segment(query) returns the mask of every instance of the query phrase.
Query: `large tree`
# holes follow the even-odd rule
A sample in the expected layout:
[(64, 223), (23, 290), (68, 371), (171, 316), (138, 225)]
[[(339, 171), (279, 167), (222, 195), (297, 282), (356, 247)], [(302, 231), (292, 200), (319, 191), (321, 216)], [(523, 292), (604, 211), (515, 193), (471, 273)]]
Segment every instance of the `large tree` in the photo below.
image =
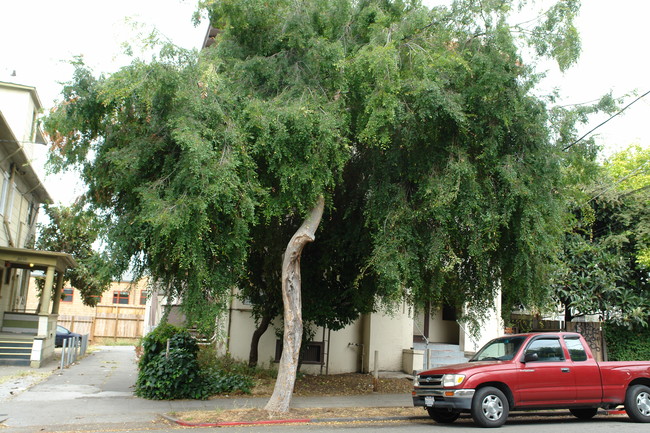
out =
[[(197, 55), (166, 46), (152, 62), (136, 61), (111, 75), (97, 78), (80, 63), (70, 84), (64, 88), (64, 99), (45, 124), (54, 140), (53, 165), (60, 167), (79, 166), (89, 187), (88, 200), (104, 217), (109, 230), (107, 244), (118, 264), (148, 273), (182, 302), (191, 319), (208, 325), (234, 285), (251, 286), (246, 265), (250, 252), (266, 243), (252, 237), (262, 225), (292, 223), (292, 239), (272, 240), (286, 245), (282, 272), (285, 326), (284, 349), (276, 391), (266, 408), (275, 411), (288, 410), (302, 330), (300, 303), (300, 258), (306, 243), (312, 241), (322, 213), (352, 230), (338, 233), (312, 263), (314, 274), (331, 283), (343, 281), (352, 312), (361, 310), (355, 292), (386, 301), (445, 302), (465, 307), (466, 318), (482, 318), (501, 289), (507, 302), (541, 302), (547, 293), (547, 279), (558, 236), (560, 147), (551, 140), (546, 105), (531, 93), (536, 83), (532, 64), (524, 64), (519, 49), (527, 43), (540, 55), (555, 57), (564, 69), (574, 61), (578, 51), (577, 34), (572, 24), (578, 1), (565, 0), (551, 6), (528, 28), (508, 24), (513, 1), (456, 1), (451, 7), (428, 9), (416, 1), (362, 0), (224, 0), (203, 2), (213, 25), (220, 30), (212, 47)], [(342, 196), (355, 200), (347, 214), (344, 201), (331, 211), (337, 185)]]
[(44, 205), (44, 209), (47, 216), (47, 222), (39, 225), (39, 234), (36, 244), (36, 248), (48, 251), (64, 252), (73, 255), (77, 262), (78, 267), (66, 269), (64, 279), (80, 292), (84, 305), (95, 306), (101, 297), (102, 293), (108, 289), (113, 278), (117, 275), (106, 253), (97, 251), (95, 243), (101, 239), (102, 227), (94, 213), (85, 207), (80, 200), (69, 206)]

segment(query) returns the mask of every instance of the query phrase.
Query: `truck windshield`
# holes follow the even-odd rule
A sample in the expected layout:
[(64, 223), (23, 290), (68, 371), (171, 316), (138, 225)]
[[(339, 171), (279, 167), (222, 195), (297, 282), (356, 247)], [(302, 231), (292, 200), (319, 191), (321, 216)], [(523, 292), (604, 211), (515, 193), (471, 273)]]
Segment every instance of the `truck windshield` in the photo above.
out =
[(511, 337), (504, 337), (493, 340), (483, 347), (469, 362), (484, 361), (500, 361), (511, 360), (517, 352), (525, 339), (523, 336), (515, 336)]

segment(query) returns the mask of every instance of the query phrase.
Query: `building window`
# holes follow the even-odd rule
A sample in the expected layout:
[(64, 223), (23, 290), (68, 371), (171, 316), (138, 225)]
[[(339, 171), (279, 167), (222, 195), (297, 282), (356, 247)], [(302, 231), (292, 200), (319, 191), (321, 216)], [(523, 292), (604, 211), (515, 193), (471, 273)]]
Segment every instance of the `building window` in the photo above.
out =
[[(306, 348), (301, 349), (300, 359), (302, 363), (307, 364), (323, 364), (324, 360), (324, 342), (309, 342)], [(283, 344), (282, 340), (276, 340), (275, 362), (279, 362), (282, 354)]]
[(145, 290), (141, 290), (140, 295), (140, 305), (146, 305), (147, 301), (147, 291)]
[(117, 291), (113, 292), (113, 304), (129, 304), (129, 292), (127, 291)]
[(62, 302), (73, 302), (74, 291), (73, 288), (65, 288), (67, 289), (63, 289), (63, 293)]

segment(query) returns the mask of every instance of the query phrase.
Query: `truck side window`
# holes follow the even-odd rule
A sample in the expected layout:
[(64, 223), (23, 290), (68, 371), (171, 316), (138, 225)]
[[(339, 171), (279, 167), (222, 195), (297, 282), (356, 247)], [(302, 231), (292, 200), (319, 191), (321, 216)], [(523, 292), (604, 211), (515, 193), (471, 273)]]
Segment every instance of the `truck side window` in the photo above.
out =
[(559, 339), (536, 339), (530, 343), (526, 349), (525, 354), (534, 353), (538, 355), (538, 362), (556, 362), (565, 360), (564, 354)]
[(586, 351), (581, 341), (577, 338), (565, 338), (565, 341), (571, 360), (575, 362), (586, 361), (587, 357)]

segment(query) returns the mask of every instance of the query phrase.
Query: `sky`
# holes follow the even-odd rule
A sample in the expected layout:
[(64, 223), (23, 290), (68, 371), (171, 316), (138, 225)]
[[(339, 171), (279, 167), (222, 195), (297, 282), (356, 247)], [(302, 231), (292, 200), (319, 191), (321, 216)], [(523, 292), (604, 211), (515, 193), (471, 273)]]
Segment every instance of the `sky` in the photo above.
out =
[[(83, 56), (85, 62), (97, 73), (110, 73), (129, 63), (129, 59), (122, 54), (124, 41), (136, 40), (154, 28), (177, 45), (186, 48), (199, 48), (208, 28), (206, 19), (196, 28), (191, 20), (197, 0), (27, 0), (0, 0), (0, 80), (35, 86), (46, 111), (53, 107), (60, 94), (62, 83), (69, 80), (73, 70), (68, 62), (75, 56)], [(558, 88), (562, 97), (561, 104), (574, 104), (592, 101), (611, 91), (614, 97), (629, 95), (625, 100), (625, 105), (650, 89), (650, 58), (647, 47), (650, 43), (650, 32), (647, 28), (647, 21), (650, 16), (650, 0), (584, 0), (577, 23), (582, 39), (582, 54), (578, 64), (563, 74), (549, 64), (548, 76), (542, 83), (544, 90)], [(604, 157), (635, 143), (650, 147), (650, 94), (631, 106), (625, 112), (596, 131), (596, 141), (605, 147)], [(41, 168), (43, 161), (33, 161), (55, 203), (68, 203), (82, 191), (82, 186), (75, 182), (75, 176), (44, 176)], [(580, 131), (586, 132), (608, 116), (597, 117)], [(450, 0), (424, 0), (424, 4), (446, 3)]]

